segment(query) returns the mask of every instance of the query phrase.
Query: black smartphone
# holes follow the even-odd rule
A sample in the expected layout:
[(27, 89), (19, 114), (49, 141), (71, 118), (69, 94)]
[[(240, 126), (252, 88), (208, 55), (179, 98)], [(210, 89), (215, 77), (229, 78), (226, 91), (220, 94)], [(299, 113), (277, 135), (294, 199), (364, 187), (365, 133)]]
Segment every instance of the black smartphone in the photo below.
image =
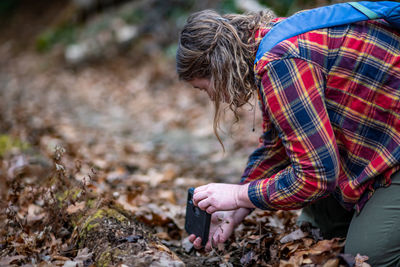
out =
[(188, 194), (186, 210), (185, 225), (185, 229), (189, 235), (194, 233), (197, 237), (201, 237), (202, 241), (202, 246), (205, 246), (208, 240), (209, 231), (211, 218), (211, 215), (194, 205), (193, 200), (194, 188), (188, 188)]

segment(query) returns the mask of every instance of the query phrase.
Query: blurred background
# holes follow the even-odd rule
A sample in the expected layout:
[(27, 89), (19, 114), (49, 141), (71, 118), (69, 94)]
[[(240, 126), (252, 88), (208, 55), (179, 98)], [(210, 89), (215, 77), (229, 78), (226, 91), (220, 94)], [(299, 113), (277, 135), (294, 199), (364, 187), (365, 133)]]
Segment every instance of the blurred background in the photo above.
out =
[[(242, 122), (234, 125), (228, 118), (223, 137), (228, 153), (222, 155), (220, 146), (215, 140), (212, 130), (212, 107), (207, 98), (178, 81), (175, 71), (174, 59), (179, 33), (190, 13), (210, 7), (222, 13), (256, 11), (270, 7), (280, 16), (287, 16), (299, 10), (333, 3), (339, 1), (317, 0), (243, 0), (196, 1), (192, 0), (34, 0), (1, 0), (0, 5), (0, 132), (34, 146), (45, 148), (50, 152), (58, 142), (73, 147), (74, 157), (93, 160), (91, 155), (93, 143), (99, 142), (103, 145), (118, 142), (131, 145), (137, 142), (138, 150), (154, 152), (156, 162), (164, 163), (189, 161), (187, 169), (196, 170), (193, 174), (208, 177), (212, 174), (222, 180), (232, 177), (238, 178), (249, 154), (256, 144), (261, 128), (260, 123), (253, 134), (251, 107), (245, 108)], [(100, 156), (115, 169), (114, 162), (134, 160), (123, 153), (118, 153), (125, 145), (118, 147), (108, 147)], [(221, 172), (211, 168), (212, 164), (222, 164)], [(199, 159), (206, 162), (208, 169), (200, 165)], [(104, 153), (110, 153), (109, 158), (104, 159)], [(107, 141), (95, 141), (107, 137)]]
[(60, 0), (56, 1), (44, 0), (33, 1), (25, 0), (2, 0), (0, 4), (1, 28), (1, 39), (2, 43), (11, 41), (17, 49), (33, 48), (40, 52), (48, 52), (58, 46), (64, 46), (64, 55), (68, 63), (76, 63), (84, 61), (89, 58), (114, 56), (109, 50), (114, 50), (109, 46), (116, 45), (123, 45), (128, 51), (140, 39), (146, 37), (148, 45), (153, 44), (148, 50), (161, 49), (169, 55), (174, 55), (174, 49), (179, 31), (189, 14), (202, 9), (211, 8), (223, 13), (239, 13), (247, 11), (257, 11), (266, 7), (273, 9), (278, 16), (287, 16), (299, 10), (328, 4), (341, 1), (327, 0), (283, 0), (279, 1), (269, 0), (224, 0), (212, 1), (154, 0)]

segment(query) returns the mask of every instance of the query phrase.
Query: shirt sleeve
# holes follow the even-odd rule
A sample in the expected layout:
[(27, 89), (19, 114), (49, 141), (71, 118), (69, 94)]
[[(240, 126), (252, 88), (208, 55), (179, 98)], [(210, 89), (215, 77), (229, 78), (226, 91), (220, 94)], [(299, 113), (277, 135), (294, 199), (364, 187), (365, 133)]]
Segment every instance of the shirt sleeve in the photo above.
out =
[(264, 118), (263, 127), (264, 131), (262, 135), (259, 139), (259, 145), (257, 149), (249, 156), (248, 162), (241, 179), (240, 184), (245, 184), (253, 181), (262, 179), (266, 177), (269, 177), (283, 169), (289, 165), (289, 160), (281, 140), (278, 135), (277, 129), (273, 126), (271, 122), (266, 120), (265, 115)]
[[(265, 132), (266, 140), (272, 141), (257, 149), (249, 159), (256, 162), (256, 167), (247, 167), (244, 176), (246, 181), (250, 182), (248, 194), (254, 205), (262, 209), (298, 209), (318, 199), (327, 195), (335, 189), (339, 173), (339, 162), (338, 151), (333, 131), (326, 108), (324, 99), (325, 75), (319, 67), (301, 59), (293, 58), (273, 61), (267, 64), (261, 82), (262, 96), (265, 102), (265, 111), (271, 121), (271, 129), (277, 133)], [(283, 154), (282, 147), (288, 159), (286, 166), (278, 171), (273, 167), (259, 175), (261, 166), (278, 166), (273, 162), (280, 158), (276, 155), (271, 157), (275, 153)]]

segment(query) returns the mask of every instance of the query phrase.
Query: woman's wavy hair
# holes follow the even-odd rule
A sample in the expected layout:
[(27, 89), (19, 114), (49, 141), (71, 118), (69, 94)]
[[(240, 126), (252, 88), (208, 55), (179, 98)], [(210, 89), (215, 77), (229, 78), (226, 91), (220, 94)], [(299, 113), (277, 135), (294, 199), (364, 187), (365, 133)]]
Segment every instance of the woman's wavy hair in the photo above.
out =
[(221, 15), (212, 10), (204, 10), (193, 14), (189, 17), (181, 33), (176, 56), (177, 72), (180, 79), (186, 81), (190, 81), (197, 78), (205, 78), (210, 80), (210, 84), (213, 91), (215, 110), (213, 128), (216, 136), (224, 149), (223, 144), (218, 133), (220, 116), (221, 118), (220, 105), (221, 101), (227, 102), (237, 121), (238, 119), (238, 108), (249, 102), (256, 88), (253, 67), (256, 49), (258, 44), (254, 40), (254, 33), (261, 24), (266, 24), (272, 20), (275, 16), (273, 12), (269, 10), (256, 13), (236, 14), (231, 14)]

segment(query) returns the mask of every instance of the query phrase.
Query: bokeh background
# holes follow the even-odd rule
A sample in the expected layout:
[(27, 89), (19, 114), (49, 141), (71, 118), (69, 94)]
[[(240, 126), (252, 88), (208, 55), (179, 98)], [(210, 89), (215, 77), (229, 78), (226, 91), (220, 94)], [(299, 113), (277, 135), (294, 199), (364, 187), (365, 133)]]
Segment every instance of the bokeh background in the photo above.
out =
[[(155, 150), (157, 159), (161, 162), (193, 160), (194, 165), (188, 169), (200, 169), (194, 174), (208, 177), (212, 174), (222, 180), (239, 176), (247, 157), (257, 142), (261, 126), (257, 123), (256, 132), (252, 133), (252, 106), (244, 109), (242, 122), (234, 125), (228, 113), (223, 137), (228, 153), (221, 154), (221, 148), (214, 138), (212, 130), (212, 106), (207, 98), (178, 81), (175, 71), (175, 54), (179, 32), (189, 14), (202, 9), (211, 8), (223, 13), (255, 11), (270, 7), (280, 16), (287, 16), (299, 10), (333, 3), (339, 1), (283, 0), (278, 1), (256, 0), (222, 0), (218, 1), (170, 0), (56, 0), (1, 0), (0, 5), (0, 95), (2, 103), (0, 109), (0, 131), (35, 146), (43, 142), (52, 150), (57, 141), (40, 141), (44, 132), (54, 132), (76, 138), (70, 142), (76, 144), (79, 138), (86, 138), (86, 130), (93, 134), (93, 139), (109, 138), (101, 144), (113, 143), (120, 138), (130, 144), (138, 143), (142, 150)], [(114, 149), (108, 148), (106, 153), (110, 153), (110, 159), (121, 162)], [(86, 146), (82, 146), (74, 156), (86, 157)], [(216, 175), (213, 165), (218, 163), (224, 167)], [(124, 154), (123, 162), (131, 158)], [(204, 169), (203, 163), (209, 167)]]

